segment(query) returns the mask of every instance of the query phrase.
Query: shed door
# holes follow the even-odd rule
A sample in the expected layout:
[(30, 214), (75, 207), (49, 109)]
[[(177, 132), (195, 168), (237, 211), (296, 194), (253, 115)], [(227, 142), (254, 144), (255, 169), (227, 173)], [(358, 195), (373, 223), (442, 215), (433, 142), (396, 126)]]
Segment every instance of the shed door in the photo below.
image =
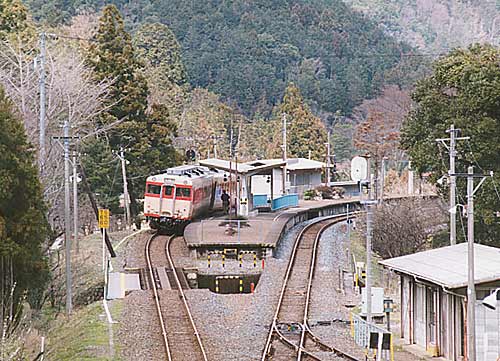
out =
[(427, 329), (426, 321), (425, 292), (426, 290), (424, 286), (417, 284), (416, 283), (415, 301), (414, 305), (415, 309), (415, 316), (414, 339), (416, 344), (426, 347), (426, 327)]

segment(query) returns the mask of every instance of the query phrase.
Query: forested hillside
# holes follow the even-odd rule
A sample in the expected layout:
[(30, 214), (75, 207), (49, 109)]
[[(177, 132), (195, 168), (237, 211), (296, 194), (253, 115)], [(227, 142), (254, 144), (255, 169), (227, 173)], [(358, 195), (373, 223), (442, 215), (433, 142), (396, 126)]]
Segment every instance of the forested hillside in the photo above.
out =
[(459, 0), (396, 0), (392, 1), (378, 0), (345, 0), (345, 3), (350, 5), (368, 15), (375, 21), (383, 25), (387, 32), (423, 50), (441, 52), (453, 47), (463, 47), (475, 42), (500, 44), (500, 0), (467, 1)]
[[(181, 45), (188, 78), (192, 86), (206, 88), (220, 95), (228, 103), (238, 108), (248, 116), (260, 115), (267, 118), (282, 97), (287, 83), (291, 81), (298, 85), (304, 97), (315, 113), (325, 118), (337, 111), (347, 115), (364, 99), (374, 97), (386, 79), (387, 72), (401, 60), (401, 54), (410, 51), (409, 47), (395, 41), (365, 16), (352, 10), (340, 0), (286, 0), (208, 1), (161, 0), (124, 1), (113, 1), (125, 15), (129, 27), (133, 30), (141, 23), (161, 22), (169, 26)], [(51, 22), (65, 21), (73, 14), (83, 9), (98, 9), (103, 1), (51, 1), (27, 0), (35, 17)], [(390, 81), (403, 83), (402, 77), (392, 75)]]

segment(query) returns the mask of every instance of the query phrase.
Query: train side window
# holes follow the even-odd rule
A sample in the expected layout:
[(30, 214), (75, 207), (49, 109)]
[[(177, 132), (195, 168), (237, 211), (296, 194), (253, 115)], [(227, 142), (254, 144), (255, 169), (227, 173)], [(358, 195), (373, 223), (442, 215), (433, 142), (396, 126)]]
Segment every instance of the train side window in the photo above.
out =
[(152, 194), (159, 195), (161, 192), (161, 187), (160, 185), (148, 184), (147, 192), (148, 194)]
[(167, 196), (171, 196), (173, 193), (173, 187), (171, 186), (164, 186), (164, 195)]
[(189, 188), (177, 187), (176, 190), (176, 197), (189, 198), (191, 195), (191, 189)]

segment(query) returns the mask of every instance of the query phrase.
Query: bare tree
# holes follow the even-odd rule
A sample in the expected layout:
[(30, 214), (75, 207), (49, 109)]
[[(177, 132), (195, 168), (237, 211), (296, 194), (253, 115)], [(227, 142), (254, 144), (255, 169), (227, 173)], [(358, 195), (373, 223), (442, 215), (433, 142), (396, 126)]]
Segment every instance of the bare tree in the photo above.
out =
[[(61, 162), (61, 148), (53, 138), (61, 135), (61, 125), (66, 119), (70, 122), (72, 136), (83, 136), (96, 131), (97, 126), (94, 120), (104, 109), (103, 102), (108, 96), (112, 80), (97, 82), (93, 81), (92, 73), (86, 64), (78, 40), (72, 40), (64, 37), (47, 42), (46, 87), (46, 121), (47, 157), (42, 178), (42, 182), (44, 186), (44, 196), (49, 206), (49, 218), (52, 222), (52, 226), (58, 228), (59, 219), (63, 219), (59, 214), (63, 185), (63, 162)], [(35, 61), (38, 54), (37, 43), (19, 38), (15, 41), (7, 40), (0, 44), (0, 81), (23, 119), (29, 141), (33, 144), (38, 144), (39, 130), (39, 63)]]
[[(435, 233), (445, 229), (447, 220), (446, 217), (444, 207), (438, 198), (403, 198), (401, 199), (389, 201), (377, 207), (374, 213), (373, 236), (373, 250), (383, 258), (389, 258), (396, 257), (420, 251), (426, 248), (430, 245), (429, 239)], [(363, 233), (366, 228), (361, 225), (358, 229)]]

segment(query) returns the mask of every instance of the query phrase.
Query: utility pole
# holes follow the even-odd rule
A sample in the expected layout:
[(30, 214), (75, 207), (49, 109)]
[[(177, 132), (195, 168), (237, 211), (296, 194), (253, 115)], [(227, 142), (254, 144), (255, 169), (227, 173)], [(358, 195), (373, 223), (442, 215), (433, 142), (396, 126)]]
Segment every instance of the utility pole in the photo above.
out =
[(63, 128), (64, 164), (64, 176), (65, 210), (64, 214), (65, 230), (65, 252), (66, 274), (66, 312), (69, 317), (72, 311), (72, 287), (71, 264), (71, 236), (70, 232), (71, 228), (70, 213), (70, 188), (69, 179), (70, 175), (69, 145), (69, 121), (65, 119)]
[(411, 166), (411, 161), (409, 161), (408, 170), (408, 193), (409, 195), (413, 195), (414, 191), (414, 173)]
[[(456, 206), (456, 182), (455, 169), (456, 147), (456, 141), (461, 140), (467, 140), (471, 137), (457, 137), (458, 132), (461, 130), (455, 127), (453, 123), (447, 131), (445, 132), (450, 133), (450, 138), (442, 138), (436, 139), (437, 142), (441, 142), (449, 151), (449, 168), (450, 186), (450, 190), (449, 205), (450, 209), (454, 209)], [(450, 212), (450, 245), (456, 244), (456, 213)], [(448, 141), (451, 142), (449, 146), (445, 143)]]
[(121, 146), (119, 156), (121, 163), (123, 182), (124, 203), (125, 213), (125, 224), (127, 229), (129, 229), (131, 225), (131, 219), (130, 204), (129, 199), (128, 186), (126, 172), (126, 160), (124, 154), (124, 150)]
[(476, 298), (474, 274), (474, 202), (473, 198), (474, 194), (474, 180), (473, 167), (468, 167), (467, 186), (467, 222), (468, 244), (468, 276), (467, 299), (467, 361), (476, 361), (475, 326), (475, 308)]
[(283, 160), (285, 163), (283, 166), (283, 170), (282, 179), (283, 177), (282, 184), (282, 188), (283, 186), (282, 193), (283, 195), (286, 194), (286, 177), (287, 171), (286, 167), (287, 157), (287, 124), (286, 113), (283, 113), (282, 116), (283, 128), (282, 126), (283, 138), (283, 146), (282, 144), (283, 150)]
[[(475, 307), (476, 299), (475, 285), (474, 268), (474, 195), (488, 176), (494, 176), (492, 171), (489, 175), (481, 174), (474, 174), (473, 167), (469, 166), (467, 173), (450, 173), (450, 175), (462, 177), (467, 177), (467, 240), (468, 244), (467, 261), (468, 276), (467, 289), (467, 361), (476, 361)], [(478, 185), (474, 189), (474, 178), (482, 178)], [(450, 213), (456, 213), (456, 205), (455, 208), (451, 209)]]
[(39, 83), (40, 103), (39, 126), (39, 166), (40, 174), (42, 174), (46, 157), (45, 142), (45, 131), (46, 127), (45, 120), (46, 115), (45, 106), (46, 99), (45, 86), (46, 75), (45, 71), (46, 53), (46, 33), (43, 31), (40, 35), (40, 64)]
[(379, 203), (381, 204), (383, 201), (384, 192), (385, 180), (385, 169), (387, 157), (383, 157), (381, 161), (380, 177), (379, 182)]
[(217, 159), (217, 144), (218, 138), (217, 136), (213, 136), (213, 140), (214, 144), (213, 143), (214, 149), (214, 158)]
[[(370, 175), (369, 191), (369, 199), (365, 203), (367, 215), (366, 216), (367, 231), (366, 238), (366, 277), (365, 284), (367, 312), (366, 313), (366, 320), (369, 325), (372, 320), (372, 308), (371, 285), (371, 264), (372, 242), (372, 229), (373, 215), (372, 204), (374, 203), (372, 189), (373, 176)], [(370, 167), (368, 167), (369, 173), (370, 174)]]
[(77, 164), (77, 153), (75, 149), (72, 156), (73, 174), (73, 221), (74, 241), (76, 245), (76, 252), (79, 253), (79, 244), (78, 231), (79, 227), (78, 222), (78, 187)]
[[(372, 186), (374, 178), (373, 174), (371, 174), (371, 167), (370, 155), (364, 156), (367, 161), (366, 179), (360, 181), (360, 203), (365, 206), (366, 214), (366, 263), (365, 267), (366, 271), (365, 287), (366, 303), (366, 320), (369, 325), (372, 320), (372, 299), (371, 294), (372, 276), (371, 272), (372, 252), (372, 233), (373, 213), (372, 206), (378, 202), (373, 199), (373, 193)], [(368, 200), (363, 200), (362, 184), (367, 184), (368, 188)]]
[(327, 148), (326, 176), (326, 185), (329, 186), (331, 181), (331, 175), (330, 171), (331, 165), (331, 153), (330, 138), (331, 132), (332, 131), (328, 130), (327, 137), (327, 143), (325, 143)]

